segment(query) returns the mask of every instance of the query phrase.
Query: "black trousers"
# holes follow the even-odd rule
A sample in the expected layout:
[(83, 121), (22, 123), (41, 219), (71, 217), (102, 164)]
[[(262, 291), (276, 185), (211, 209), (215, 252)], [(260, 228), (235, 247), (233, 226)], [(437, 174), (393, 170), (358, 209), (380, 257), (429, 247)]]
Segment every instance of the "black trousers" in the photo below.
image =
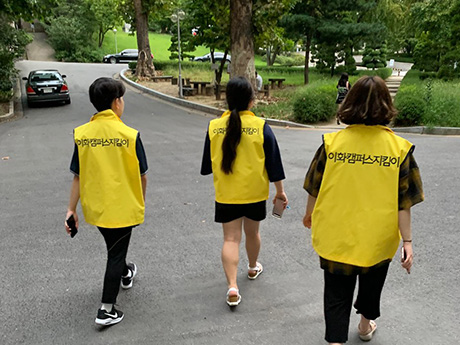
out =
[[(324, 273), (325, 284), (324, 295), (324, 310), (326, 326), (326, 332), (325, 341), (332, 343), (345, 343), (348, 339), (348, 332), (354, 291), (357, 275), (345, 276), (347, 275), (332, 274), (325, 270)], [(359, 285), (357, 298), (354, 306), (359, 314), (363, 315), (367, 319), (374, 320), (380, 316), (380, 298), (389, 267), (388, 263), (359, 276)]]
[(126, 258), (131, 235), (132, 227), (120, 228), (106, 228), (98, 227), (106, 242), (108, 256), (107, 257), (107, 264), (104, 279), (102, 299), (102, 303), (111, 304), (115, 304), (119, 291), (122, 276), (126, 276), (128, 273), (128, 269), (126, 263)]

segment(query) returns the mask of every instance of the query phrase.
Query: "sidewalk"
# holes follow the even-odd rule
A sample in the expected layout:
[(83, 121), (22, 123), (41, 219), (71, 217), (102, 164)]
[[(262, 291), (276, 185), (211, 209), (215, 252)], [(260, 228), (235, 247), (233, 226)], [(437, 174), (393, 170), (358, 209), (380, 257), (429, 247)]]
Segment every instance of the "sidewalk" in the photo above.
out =
[(47, 41), (47, 37), (46, 33), (42, 32), (31, 33), (34, 37), (32, 42), (26, 46), (26, 52), (27, 60), (44, 61), (57, 61), (55, 58), (55, 52), (53, 48), (49, 44)]

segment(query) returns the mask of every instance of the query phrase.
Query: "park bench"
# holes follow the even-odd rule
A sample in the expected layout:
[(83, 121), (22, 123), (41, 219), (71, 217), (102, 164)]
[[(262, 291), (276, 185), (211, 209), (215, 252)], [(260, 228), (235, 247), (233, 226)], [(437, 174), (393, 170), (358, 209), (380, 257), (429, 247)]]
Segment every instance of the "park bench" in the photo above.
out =
[[(190, 85), (190, 78), (182, 78), (182, 84), (185, 85)], [(178, 78), (176, 77), (172, 77), (171, 80), (171, 84), (174, 85), (178, 85)]]
[(283, 83), (286, 80), (283, 78), (272, 78), (268, 79), (271, 84), (271, 88), (274, 89), (276, 84), (277, 84), (278, 88), (281, 88)]
[(270, 86), (271, 85), (267, 84), (262, 86), (264, 87), (260, 90), (258, 90), (258, 93), (261, 94), (263, 93), (265, 98), (266, 97), (269, 98), (270, 96)]
[(151, 78), (153, 82), (164, 81), (172, 80), (173, 76), (155, 76)]
[(184, 96), (193, 96), (197, 95), (198, 90), (192, 87), (183, 87), (182, 90)]
[(203, 95), (205, 94), (205, 90), (206, 86), (210, 84), (210, 82), (200, 81), (190, 81), (190, 84), (193, 85), (193, 88), (196, 88), (198, 92), (199, 93)]

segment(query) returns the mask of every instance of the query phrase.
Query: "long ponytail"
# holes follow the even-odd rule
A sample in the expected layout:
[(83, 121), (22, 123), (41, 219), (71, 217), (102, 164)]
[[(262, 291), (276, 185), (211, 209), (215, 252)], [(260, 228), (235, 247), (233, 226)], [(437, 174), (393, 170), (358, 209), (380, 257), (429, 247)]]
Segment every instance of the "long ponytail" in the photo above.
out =
[(233, 172), (233, 163), (236, 158), (237, 147), (241, 139), (242, 125), (239, 113), (241, 111), (247, 110), (249, 108), (249, 104), (254, 98), (254, 91), (251, 84), (243, 77), (237, 77), (230, 80), (226, 88), (226, 96), (228, 105), (231, 112), (228, 120), (225, 137), (222, 144), (223, 157), (221, 165), (222, 170), (225, 174), (229, 174)]
[(234, 161), (236, 157), (236, 150), (241, 138), (241, 120), (238, 109), (234, 108), (231, 112), (228, 121), (225, 137), (222, 144), (223, 156), (221, 168), (224, 173), (228, 174), (232, 173), (232, 166)]

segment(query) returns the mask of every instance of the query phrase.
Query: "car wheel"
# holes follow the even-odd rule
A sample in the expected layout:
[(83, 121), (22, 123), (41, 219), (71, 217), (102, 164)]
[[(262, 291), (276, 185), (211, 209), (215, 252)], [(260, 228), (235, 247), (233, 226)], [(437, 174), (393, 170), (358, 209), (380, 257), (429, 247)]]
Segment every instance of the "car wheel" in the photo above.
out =
[(34, 107), (34, 103), (33, 103), (29, 101), (27, 101), (27, 104), (29, 108), (30, 108)]
[(115, 57), (111, 57), (109, 60), (110, 63), (112, 64), (116, 64), (117, 63), (117, 59)]
[(67, 100), (65, 100), (65, 104), (71, 104), (71, 99), (70, 98)]

